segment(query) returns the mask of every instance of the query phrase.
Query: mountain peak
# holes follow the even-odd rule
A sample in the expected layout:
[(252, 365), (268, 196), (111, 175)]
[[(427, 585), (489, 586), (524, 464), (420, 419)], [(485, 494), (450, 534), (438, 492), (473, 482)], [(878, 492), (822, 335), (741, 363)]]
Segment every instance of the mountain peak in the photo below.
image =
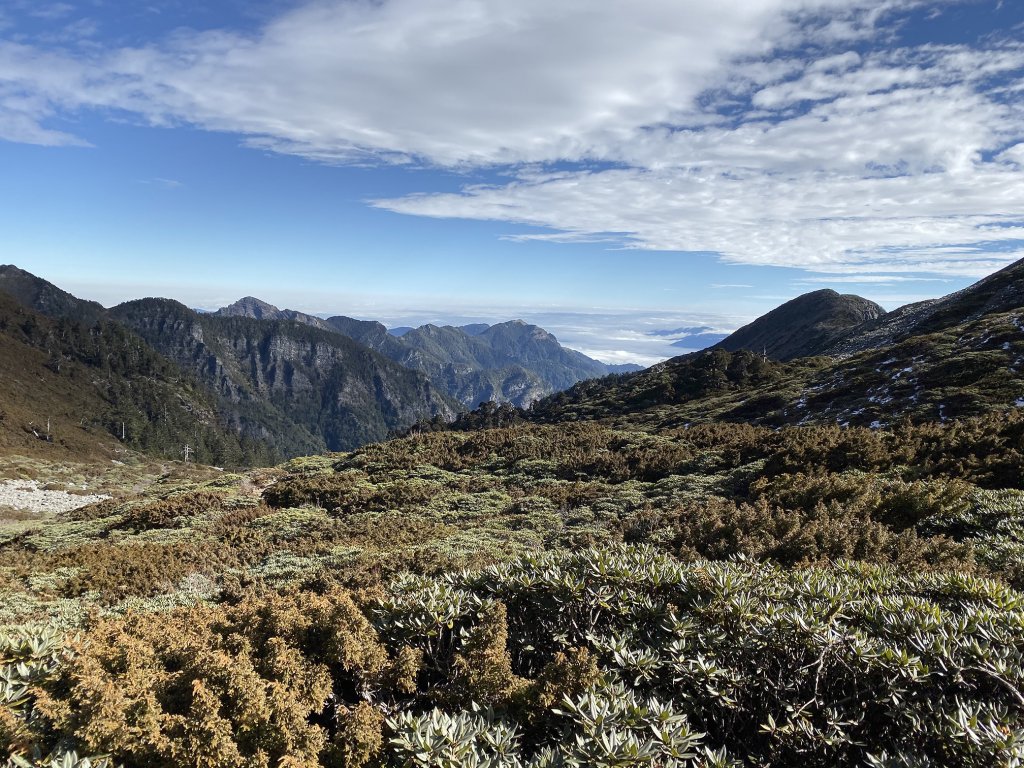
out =
[(281, 311), (275, 306), (253, 296), (246, 296), (231, 304), (221, 308), (211, 314), (221, 316), (238, 316), (259, 319), (277, 319)]
[(839, 293), (827, 288), (800, 295), (736, 331), (716, 346), (727, 351), (749, 350), (782, 361), (820, 354), (839, 338), (861, 324), (885, 315), (885, 310), (874, 302), (856, 295)]

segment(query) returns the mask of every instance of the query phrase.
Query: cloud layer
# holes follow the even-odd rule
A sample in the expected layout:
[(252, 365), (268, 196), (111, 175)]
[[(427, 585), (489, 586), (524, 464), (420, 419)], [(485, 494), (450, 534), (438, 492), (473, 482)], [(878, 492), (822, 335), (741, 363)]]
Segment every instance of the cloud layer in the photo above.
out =
[[(318, 0), (288, 11), (254, 33), (182, 31), (147, 46), (107, 50), (0, 41), (0, 139), (51, 145), (86, 143), (56, 122), (83, 109), (99, 109), (158, 125), (184, 124), (238, 134), (254, 147), (335, 163), (401, 163), (499, 175), (490, 183), (468, 185), (458, 193), (424, 193), (372, 203), (403, 214), (502, 221), (542, 228), (524, 237), (608, 242), (629, 248), (716, 253), (733, 263), (798, 267), (824, 274), (980, 276), (1024, 254), (1024, 48), (1012, 34), (958, 45), (901, 45), (898, 22), (916, 0), (614, 0), (596, 4), (587, 0)], [(928, 5), (941, 12), (953, 1)]]

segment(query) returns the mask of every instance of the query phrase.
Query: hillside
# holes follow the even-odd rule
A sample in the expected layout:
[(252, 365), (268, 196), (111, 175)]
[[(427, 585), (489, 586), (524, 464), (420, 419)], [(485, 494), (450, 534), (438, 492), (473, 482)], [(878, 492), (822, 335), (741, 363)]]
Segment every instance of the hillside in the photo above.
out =
[(733, 333), (714, 346), (729, 351), (746, 350), (766, 355), (772, 359), (784, 361), (821, 354), (839, 340), (858, 335), (858, 329), (868, 322), (884, 316), (886, 311), (875, 303), (854, 295), (841, 295), (829, 288), (802, 295), (787, 302)]
[(938, 299), (920, 302), (902, 307), (889, 314), (862, 325), (844, 339), (839, 339), (823, 352), (833, 355), (846, 355), (886, 346), (906, 339), (912, 336), (943, 331), (953, 326), (991, 314), (1006, 313), (1024, 307), (1024, 260), (1020, 260), (962, 290)]
[[(927, 313), (918, 304), (883, 316), (874, 327), (878, 332), (860, 343), (866, 349), (846, 356), (821, 356), (776, 362), (757, 352), (714, 349), (674, 358), (638, 373), (586, 382), (536, 403), (527, 417), (544, 423), (586, 419), (610, 419), (617, 423), (656, 428), (711, 421), (749, 422), (773, 425), (823, 423), (885, 426), (906, 418), (917, 422), (938, 421), (1024, 407), (1024, 313), (1015, 282), (1020, 264), (966, 290), (929, 304)], [(747, 327), (771, 329), (779, 316), (773, 312)], [(803, 343), (788, 330), (776, 349)], [(916, 317), (897, 334), (898, 318)], [(859, 344), (849, 340), (840, 346), (848, 351)], [(1011, 311), (984, 312), (991, 307), (1001, 310), (1016, 303)], [(815, 329), (808, 338), (820, 339)]]
[(651, 434), (580, 424), (424, 435), (365, 447), (353, 453), (297, 459), (273, 470), (195, 480), (166, 478), (145, 493), (95, 503), (59, 517), (0, 527), (0, 625), (48, 620), (51, 628), (1, 631), (0, 744), (23, 753), (71, 748), (135, 768), (172, 766), (180, 753), (209, 768), (346, 765), (364, 768), (516, 766), (688, 766), (704, 768), (886, 765), (878, 756), (904, 755), (895, 765), (988, 766), (1013, 764), (1024, 733), (1024, 667), (1018, 650), (1024, 642), (1024, 556), (1021, 548), (1024, 415), (886, 430), (709, 425)]
[(184, 444), (190, 444), (192, 458), (209, 464), (248, 465), (267, 461), (270, 457), (261, 446), (242, 440), (219, 419), (215, 406), (199, 383), (149, 348), (141, 339), (110, 320), (91, 323), (52, 319), (24, 307), (5, 293), (0, 293), (0, 454), (37, 456), (52, 460), (110, 460), (136, 449), (157, 457), (181, 458)]
[(350, 448), (382, 438), (427, 416), (452, 417), (459, 406), (437, 390), (420, 374), (402, 367), (342, 335), (295, 322), (199, 314), (176, 302), (164, 299), (142, 299), (111, 308), (110, 315), (139, 334), (163, 354), (193, 373), (216, 393), (219, 413), (242, 434), (264, 442), (284, 456)]
[[(31, 625), (0, 632), (0, 743), (35, 768), (75, 763), (86, 754), (98, 768), (165, 768), (187, 760), (212, 768), (306, 766), (369, 768), (568, 768), (668, 766), (691, 768), (1013, 765), (1024, 754), (1024, 396), (1024, 316), (1017, 307), (1005, 312), (968, 312), (954, 322), (849, 356), (773, 360), (758, 351), (713, 349), (676, 358), (644, 371), (584, 381), (525, 410), (489, 403), (449, 425), (441, 414), (406, 437), (241, 474), (165, 474), (147, 487), (56, 515), (0, 514), (0, 626)], [(382, 385), (392, 365), (425, 386), (426, 380), (345, 337), (292, 321), (199, 315), (174, 301), (147, 299), (111, 311), (217, 388), (221, 412), (278, 419), (282, 435), (305, 414), (286, 409), (364, 383), (363, 369)], [(426, 355), (464, 330), (416, 328)], [(333, 366), (343, 369), (328, 387), (322, 377)]]

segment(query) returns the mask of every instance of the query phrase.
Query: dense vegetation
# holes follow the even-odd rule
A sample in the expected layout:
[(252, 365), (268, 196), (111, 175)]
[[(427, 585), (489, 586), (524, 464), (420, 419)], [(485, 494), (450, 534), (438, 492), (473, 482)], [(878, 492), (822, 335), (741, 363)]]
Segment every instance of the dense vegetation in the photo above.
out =
[(58, 460), (66, 455), (95, 454), (98, 444), (140, 450), (157, 457), (180, 457), (183, 444), (189, 444), (194, 454), (207, 463), (238, 466), (264, 463), (272, 457), (261, 443), (241, 438), (219, 420), (212, 400), (198, 382), (161, 356), (124, 327), (109, 321), (53, 320), (21, 306), (0, 292), (0, 356), (4, 361), (4, 374), (0, 382), (0, 448), (10, 451), (43, 453)]
[(1024, 340), (1019, 312), (990, 315), (924, 335), (913, 335), (897, 343), (846, 358), (814, 357), (782, 363), (749, 351), (707, 350), (667, 361), (641, 372), (587, 381), (536, 403), (527, 417), (545, 423), (601, 419), (632, 428), (659, 429), (679, 427), (689, 423), (720, 421), (783, 425), (822, 423), (886, 426), (905, 418), (924, 422), (976, 416), (1024, 404), (1021, 372), (1024, 368)]
[(195, 481), (169, 477), (146, 494), (102, 502), (54, 520), (25, 523), (0, 538), (0, 622), (11, 627), (0, 647), (0, 735), (32, 765), (85, 753), (128, 766), (387, 765), (391, 766), (860, 765), (1008, 765), (1024, 757), (1023, 595), (1024, 415), (1013, 413), (945, 424), (905, 425), (892, 429), (702, 425), (657, 434), (582, 424), (420, 434), (342, 454), (294, 460), (276, 469)]

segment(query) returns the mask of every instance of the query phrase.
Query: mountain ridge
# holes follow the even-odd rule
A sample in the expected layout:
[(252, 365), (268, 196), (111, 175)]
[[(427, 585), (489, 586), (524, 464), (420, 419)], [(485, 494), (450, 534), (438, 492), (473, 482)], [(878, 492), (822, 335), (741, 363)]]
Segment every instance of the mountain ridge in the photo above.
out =
[[(781, 306), (745, 327), (756, 333), (737, 334), (732, 352), (724, 345), (666, 360), (642, 372), (584, 382), (536, 403), (524, 417), (545, 423), (606, 418), (623, 425), (664, 428), (709, 421), (746, 422), (779, 426), (819, 422), (881, 427), (906, 417), (919, 422), (977, 416), (994, 411), (1024, 407), (1024, 263), (1023, 259), (959, 291), (943, 297), (906, 306), (859, 323), (851, 322), (859, 311), (874, 311), (864, 299), (849, 303), (854, 311), (823, 331), (816, 325), (824, 314), (807, 312), (798, 326), (806, 335), (794, 337), (794, 328), (784, 328), (778, 337), (770, 334), (784, 324), (779, 321), (811, 303), (818, 307), (836, 304), (837, 293), (812, 292)], [(752, 338), (764, 346), (753, 350), (744, 347)], [(797, 348), (809, 353), (804, 357), (788, 357)], [(779, 360), (764, 351), (783, 352)]]
[(399, 336), (378, 322), (338, 315), (323, 319), (293, 310), (282, 310), (255, 297), (245, 297), (210, 314), (217, 316), (242, 316), (260, 319), (289, 320), (336, 332), (367, 346), (403, 366), (423, 373), (446, 393), (469, 408), (489, 400), (510, 402), (522, 408), (537, 399), (587, 378), (641, 369), (631, 364), (609, 365), (562, 346), (554, 335), (537, 326), (520, 319), (494, 324), (476, 323), (459, 326), (427, 324), (414, 328), (402, 328)]
[(400, 366), (366, 347), (338, 333), (291, 320), (268, 320), (242, 316), (199, 314), (179, 302), (165, 299), (141, 299), (115, 306), (110, 313), (180, 365), (192, 370), (218, 394), (219, 402), (234, 427), (277, 446), (284, 456), (348, 448), (381, 439), (427, 414), (450, 419), (459, 407), (435, 389), (423, 376)]

